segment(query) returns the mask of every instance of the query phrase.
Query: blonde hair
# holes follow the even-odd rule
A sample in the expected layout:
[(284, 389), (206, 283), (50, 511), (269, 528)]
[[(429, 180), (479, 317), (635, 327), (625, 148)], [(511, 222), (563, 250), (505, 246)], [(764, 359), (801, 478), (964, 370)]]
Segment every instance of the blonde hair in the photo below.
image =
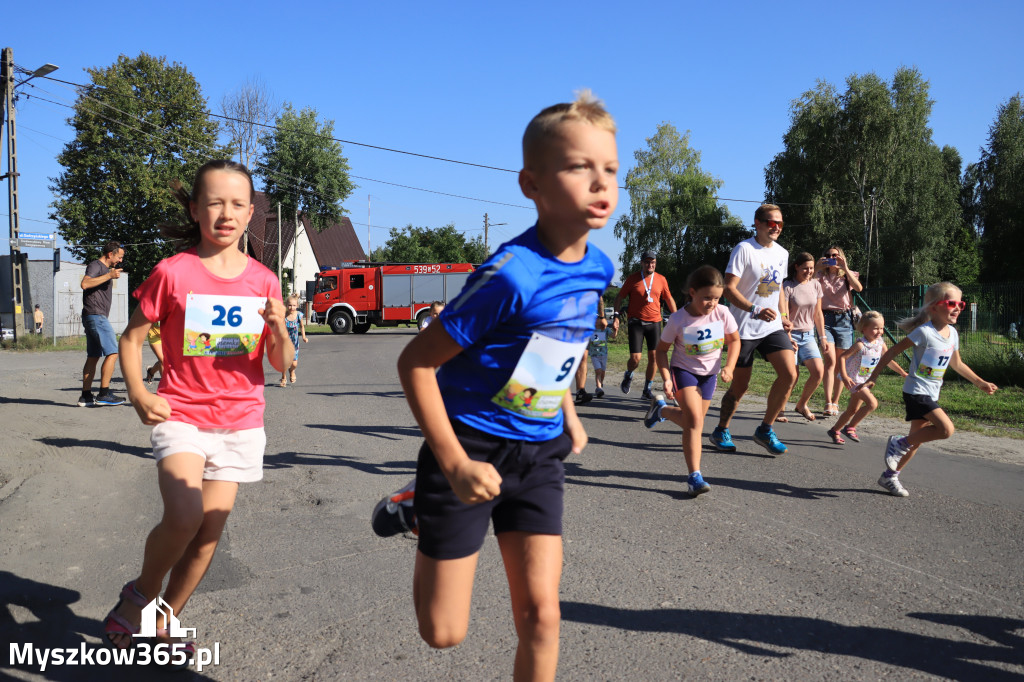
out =
[(588, 88), (577, 92), (575, 101), (571, 103), (560, 103), (545, 108), (532, 119), (525, 130), (522, 141), (524, 167), (531, 168), (537, 161), (547, 141), (558, 134), (559, 128), (563, 123), (576, 121), (585, 122), (598, 128), (615, 134), (617, 130), (614, 120), (600, 100), (596, 98)]
[(298, 306), (300, 302), (300, 298), (298, 294), (293, 293), (286, 298), (285, 301), (286, 306), (294, 300), (297, 306)]
[[(828, 247), (824, 250), (822, 255), (827, 258), (830, 251), (834, 250), (838, 252), (847, 263), (849, 265), (845, 252), (839, 245), (833, 245)], [(832, 267), (836, 267), (839, 276), (846, 277), (847, 271), (837, 266)]]
[(880, 312), (873, 310), (864, 313), (861, 317), (856, 326), (856, 331), (859, 333), (863, 333), (864, 328), (868, 322), (877, 321), (884, 327), (884, 317)]
[(955, 285), (949, 282), (942, 282), (931, 285), (925, 292), (923, 304), (913, 316), (900, 320), (896, 326), (903, 331), (909, 333), (930, 319), (929, 308), (936, 302), (950, 298), (950, 294), (962, 295), (962, 291)]

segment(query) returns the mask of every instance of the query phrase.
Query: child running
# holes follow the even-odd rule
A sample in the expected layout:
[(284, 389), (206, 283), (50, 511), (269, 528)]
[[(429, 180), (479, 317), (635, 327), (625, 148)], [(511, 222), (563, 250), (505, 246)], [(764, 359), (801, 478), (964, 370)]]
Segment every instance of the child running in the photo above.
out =
[(923, 443), (948, 438), (954, 433), (954, 425), (937, 403), (946, 368), (951, 368), (980, 389), (991, 395), (999, 388), (995, 384), (981, 379), (960, 358), (958, 331), (952, 326), (965, 306), (960, 289), (951, 283), (941, 282), (931, 286), (925, 291), (924, 304), (914, 316), (900, 321), (897, 326), (909, 335), (886, 352), (864, 383), (864, 388), (873, 388), (881, 370), (903, 352), (914, 348), (910, 371), (903, 385), (903, 397), (906, 409), (906, 421), (911, 422), (910, 433), (906, 437), (890, 436), (884, 455), (886, 469), (877, 482), (893, 496), (907, 497), (909, 493), (899, 480), (899, 475)]
[[(808, 369), (809, 375), (794, 409), (808, 421), (815, 421), (815, 416), (808, 406), (809, 400), (823, 380), (824, 368), (821, 352), (828, 352), (829, 346), (825, 332), (824, 317), (821, 305), (823, 292), (820, 280), (814, 277), (815, 261), (814, 256), (806, 251), (796, 255), (790, 264), (788, 277), (783, 283), (783, 294), (788, 304), (789, 315), (792, 325), (790, 336), (796, 346), (797, 351), (796, 358), (798, 365), (802, 363)], [(815, 328), (821, 341), (821, 350), (815, 338)], [(776, 421), (787, 421), (781, 414)]]
[[(610, 259), (587, 241), (591, 230), (603, 228), (616, 207), (618, 162), (614, 122), (602, 104), (585, 91), (574, 102), (549, 106), (532, 119), (523, 137), (524, 166), (519, 175), (520, 190), (537, 206), (537, 224), (498, 249), (470, 278), (438, 319), (406, 346), (398, 362), (399, 376), (412, 411), (426, 439), (419, 453), (413, 500), (418, 533), (413, 596), (421, 636), (431, 647), (457, 646), (467, 634), (475, 569), (489, 524), (493, 522), (508, 581), (517, 642), (513, 676), (516, 680), (554, 680), (559, 652), (564, 457), (582, 450), (588, 439), (570, 398), (570, 382), (594, 331), (601, 296), (615, 271)], [(409, 504), (394, 504), (393, 497), (384, 499), (374, 511), (374, 529), (381, 534), (386, 519)], [(505, 399), (531, 391), (528, 403)], [(412, 495), (411, 485), (396, 495)]]
[[(724, 278), (720, 271), (708, 264), (693, 271), (687, 279), (688, 303), (670, 316), (656, 350), (656, 361), (663, 380), (665, 396), (655, 396), (644, 419), (645, 427), (650, 428), (666, 418), (683, 428), (682, 446), (688, 470), (687, 490), (693, 496), (709, 492), (711, 487), (703, 478), (700, 469), (704, 420), (716, 387), (719, 371), (724, 382), (730, 382), (739, 357), (740, 339), (737, 323), (732, 315), (718, 303), (724, 292)], [(720, 366), (723, 345), (729, 346), (725, 367)], [(680, 407), (668, 406), (664, 398), (676, 400)], [(671, 372), (667, 353), (672, 348)]]
[(152, 351), (158, 360), (151, 366), (147, 368), (146, 375), (146, 381), (147, 385), (151, 384), (157, 373), (162, 373), (163, 365), (163, 354), (159, 323), (157, 322), (151, 326), (147, 335), (147, 340)]
[[(285, 323), (289, 338), (294, 348), (294, 356), (288, 368), (288, 377), (292, 383), (296, 383), (296, 372), (299, 354), (299, 338), (301, 333), (302, 342), (309, 343), (306, 335), (304, 314), (298, 310), (300, 297), (296, 294), (291, 294), (286, 301), (286, 310)], [(283, 370), (279, 387), (287, 386), (285, 373)]]
[[(153, 426), (152, 441), (164, 514), (146, 540), (141, 573), (122, 588), (119, 601), (104, 621), (105, 639), (118, 648), (132, 647), (140, 631), (142, 608), (159, 597), (165, 576), (170, 574), (163, 600), (179, 616), (207, 570), (235, 500), (239, 482), (260, 481), (266, 436), (263, 428), (264, 398), (264, 350), (274, 368), (281, 372), (294, 352), (285, 326), (279, 281), (268, 269), (239, 250), (238, 244), (254, 211), (252, 178), (245, 166), (228, 160), (209, 161), (198, 170), (191, 196), (178, 184), (174, 195), (184, 205), (190, 222), (184, 227), (164, 227), (164, 235), (186, 246), (184, 251), (157, 264), (148, 279), (133, 293), (139, 303), (120, 341), (121, 364), (130, 399), (143, 423)], [(165, 363), (157, 394), (146, 391), (141, 371), (141, 347), (153, 323), (161, 323)], [(157, 642), (171, 644), (173, 662), (183, 667), (194, 651), (194, 644), (173, 641), (168, 635), (167, 618), (156, 617)], [(210, 344), (188, 344), (186, 334), (208, 334)]]
[[(855, 329), (862, 335), (851, 347), (841, 354), (839, 364), (841, 379), (850, 392), (850, 399), (847, 407), (827, 433), (835, 444), (845, 444), (844, 435), (857, 443), (860, 439), (855, 429), (864, 418), (877, 409), (878, 401), (869, 388), (863, 386), (882, 356), (888, 350), (883, 338), (885, 323), (883, 315), (876, 311), (869, 311), (862, 316)], [(887, 365), (895, 372), (905, 378), (909, 375), (894, 359)]]

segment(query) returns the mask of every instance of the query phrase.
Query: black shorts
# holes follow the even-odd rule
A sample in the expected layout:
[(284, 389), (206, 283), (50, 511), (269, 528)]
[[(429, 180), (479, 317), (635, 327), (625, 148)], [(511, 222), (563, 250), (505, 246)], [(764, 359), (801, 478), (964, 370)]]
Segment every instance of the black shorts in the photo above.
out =
[(571, 439), (564, 433), (551, 440), (538, 442), (508, 439), (491, 435), (453, 420), (452, 425), (460, 443), (472, 460), (490, 462), (502, 477), (501, 492), (495, 499), (477, 504), (465, 504), (457, 498), (428, 445), (424, 442), (418, 457), (414, 505), (419, 531), (417, 548), (427, 556), (438, 560), (463, 558), (480, 551), (486, 536), (489, 521), (493, 520), (495, 534), (514, 531), (561, 536), (564, 487), (564, 459), (571, 451)]
[(654, 352), (660, 340), (662, 328), (662, 321), (644, 321), (637, 318), (630, 318), (628, 322), (628, 328), (629, 350), (631, 354), (641, 353), (643, 348), (644, 341), (646, 341), (648, 352)]
[(779, 330), (764, 337), (757, 339), (741, 339), (741, 349), (738, 361), (736, 366), (744, 368), (753, 366), (755, 350), (759, 352), (764, 360), (772, 353), (784, 350), (793, 351), (793, 345), (789, 336), (785, 331)]
[(911, 394), (904, 392), (903, 395), (906, 411), (906, 417), (904, 421), (925, 420), (927, 414), (937, 409), (941, 409), (937, 402), (927, 395)]

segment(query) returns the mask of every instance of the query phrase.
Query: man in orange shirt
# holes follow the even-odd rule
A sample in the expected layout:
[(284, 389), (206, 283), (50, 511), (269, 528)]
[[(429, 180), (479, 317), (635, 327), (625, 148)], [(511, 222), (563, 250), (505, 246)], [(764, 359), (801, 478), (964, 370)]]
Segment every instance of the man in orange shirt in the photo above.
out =
[(627, 327), (630, 355), (620, 387), (623, 393), (629, 394), (633, 372), (640, 364), (643, 345), (646, 339), (647, 353), (646, 382), (641, 398), (648, 400), (653, 399), (652, 388), (656, 366), (655, 351), (660, 339), (663, 319), (661, 306), (663, 302), (670, 313), (676, 312), (677, 306), (670, 292), (667, 280), (661, 275), (655, 272), (657, 256), (656, 252), (650, 250), (643, 253), (641, 270), (626, 278), (614, 302), (615, 309), (619, 310), (623, 298), (627, 299)]

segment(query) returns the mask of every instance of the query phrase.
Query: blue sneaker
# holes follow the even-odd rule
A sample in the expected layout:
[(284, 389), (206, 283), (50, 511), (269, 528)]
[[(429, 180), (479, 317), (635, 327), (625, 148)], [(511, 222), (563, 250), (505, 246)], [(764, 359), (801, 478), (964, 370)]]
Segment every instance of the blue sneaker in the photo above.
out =
[(662, 396), (652, 396), (650, 406), (644, 418), (644, 425), (649, 429), (653, 428), (656, 424), (666, 419), (661, 416), (662, 409), (667, 405)]
[(736, 447), (731, 438), (730, 432), (728, 428), (716, 427), (713, 432), (709, 435), (709, 441), (718, 451), (727, 452), (736, 452)]
[(97, 396), (96, 396), (94, 404), (97, 406), (117, 406), (125, 404), (126, 401), (112, 391), (108, 389), (107, 390), (101, 389)]
[(625, 372), (621, 383), (620, 384), (620, 388), (623, 394), (628, 394), (630, 390), (632, 379), (632, 372)]
[(692, 473), (688, 477), (687, 484), (688, 492), (693, 496), (697, 496), (711, 491), (711, 487), (702, 477), (701, 472), (697, 471)]
[(787, 448), (778, 438), (774, 431), (770, 426), (766, 427), (763, 424), (754, 431), (754, 440), (772, 454), (783, 454), (787, 452)]
[(641, 394), (641, 399), (647, 400), (651, 400), (655, 397), (653, 393), (649, 388), (645, 388)]

